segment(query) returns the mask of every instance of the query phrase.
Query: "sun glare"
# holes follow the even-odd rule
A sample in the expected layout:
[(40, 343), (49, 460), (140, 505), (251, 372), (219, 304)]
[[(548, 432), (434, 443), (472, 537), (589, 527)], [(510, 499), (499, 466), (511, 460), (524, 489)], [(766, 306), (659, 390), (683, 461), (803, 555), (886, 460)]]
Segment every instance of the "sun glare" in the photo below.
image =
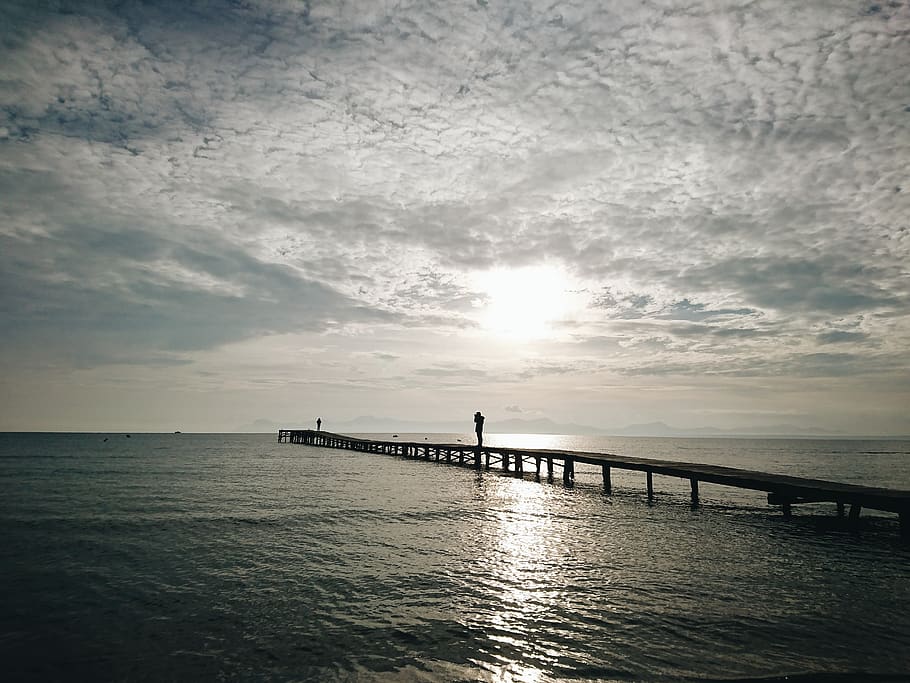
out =
[(576, 297), (573, 293), (570, 279), (563, 270), (550, 266), (539, 266), (516, 269), (499, 269), (478, 275), (478, 285), (487, 295), (481, 320), (484, 328), (498, 336), (514, 340), (527, 341), (556, 335), (552, 323), (563, 318), (572, 310)]

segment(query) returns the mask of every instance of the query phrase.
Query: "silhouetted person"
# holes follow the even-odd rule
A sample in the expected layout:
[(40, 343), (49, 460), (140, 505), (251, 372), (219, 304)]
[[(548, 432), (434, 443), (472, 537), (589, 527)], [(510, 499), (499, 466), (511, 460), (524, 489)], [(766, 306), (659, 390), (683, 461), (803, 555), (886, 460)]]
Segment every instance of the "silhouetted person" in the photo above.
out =
[(321, 429), (321, 424), (322, 422), (321, 418), (317, 418), (316, 423), (317, 427), (317, 431), (320, 431)]
[(485, 418), (480, 411), (476, 411), (474, 415), (475, 430), (477, 437), (477, 446), (480, 447), (482, 446), (483, 438), (483, 426)]

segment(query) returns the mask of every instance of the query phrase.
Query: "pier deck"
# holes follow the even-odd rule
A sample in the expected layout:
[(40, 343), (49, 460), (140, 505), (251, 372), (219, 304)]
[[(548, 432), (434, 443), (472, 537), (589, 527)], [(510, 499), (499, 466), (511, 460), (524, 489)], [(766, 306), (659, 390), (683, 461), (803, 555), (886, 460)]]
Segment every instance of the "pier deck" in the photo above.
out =
[(280, 429), (278, 435), (278, 441), (440, 461), (480, 469), (496, 466), (523, 476), (527, 464), (538, 477), (544, 464), (548, 478), (553, 478), (554, 468), (561, 468), (564, 484), (573, 484), (576, 462), (601, 467), (605, 492), (612, 492), (611, 468), (644, 472), (649, 500), (654, 497), (653, 474), (689, 479), (693, 506), (699, 503), (699, 482), (767, 492), (769, 504), (780, 505), (785, 516), (789, 516), (793, 504), (815, 502), (831, 502), (836, 504), (838, 516), (844, 516), (845, 506), (850, 505), (849, 519), (856, 521), (862, 508), (891, 512), (899, 515), (901, 538), (910, 541), (910, 491), (871, 487), (761, 472), (721, 466), (632, 457), (613, 454), (544, 449), (520, 449), (498, 446), (476, 446), (462, 443), (446, 444), (400, 441), (381, 441), (312, 430)]

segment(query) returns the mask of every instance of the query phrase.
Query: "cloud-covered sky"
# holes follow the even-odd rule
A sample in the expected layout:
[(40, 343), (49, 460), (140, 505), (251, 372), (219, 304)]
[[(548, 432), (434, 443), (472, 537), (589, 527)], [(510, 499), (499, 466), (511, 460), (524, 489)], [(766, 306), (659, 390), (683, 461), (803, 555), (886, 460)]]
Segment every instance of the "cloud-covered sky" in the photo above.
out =
[(363, 414), (450, 421), (483, 409), (493, 432), (497, 418), (542, 417), (606, 427), (659, 420), (682, 426), (745, 427), (784, 423), (862, 434), (910, 434), (910, 2), (841, 0), (541, 2), (534, 0), (413, 1), (211, 0), (200, 2), (4, 1), (0, 15), (0, 429), (227, 430), (261, 417), (296, 426), (322, 416), (327, 425)]

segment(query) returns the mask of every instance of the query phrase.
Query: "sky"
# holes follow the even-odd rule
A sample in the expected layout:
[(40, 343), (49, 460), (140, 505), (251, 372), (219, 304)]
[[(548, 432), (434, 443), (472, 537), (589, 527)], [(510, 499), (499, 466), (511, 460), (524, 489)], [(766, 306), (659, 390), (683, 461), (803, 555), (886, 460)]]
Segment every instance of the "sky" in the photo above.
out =
[(305, 427), (321, 415), (327, 428), (360, 415), (471, 423), (474, 410), (482, 410), (493, 433), (497, 420), (546, 418), (604, 428), (651, 422), (738, 430), (781, 425), (841, 434), (910, 435), (910, 0), (704, 1), (371, 0), (3, 1), (0, 5), (0, 430), (229, 431), (258, 419)]

